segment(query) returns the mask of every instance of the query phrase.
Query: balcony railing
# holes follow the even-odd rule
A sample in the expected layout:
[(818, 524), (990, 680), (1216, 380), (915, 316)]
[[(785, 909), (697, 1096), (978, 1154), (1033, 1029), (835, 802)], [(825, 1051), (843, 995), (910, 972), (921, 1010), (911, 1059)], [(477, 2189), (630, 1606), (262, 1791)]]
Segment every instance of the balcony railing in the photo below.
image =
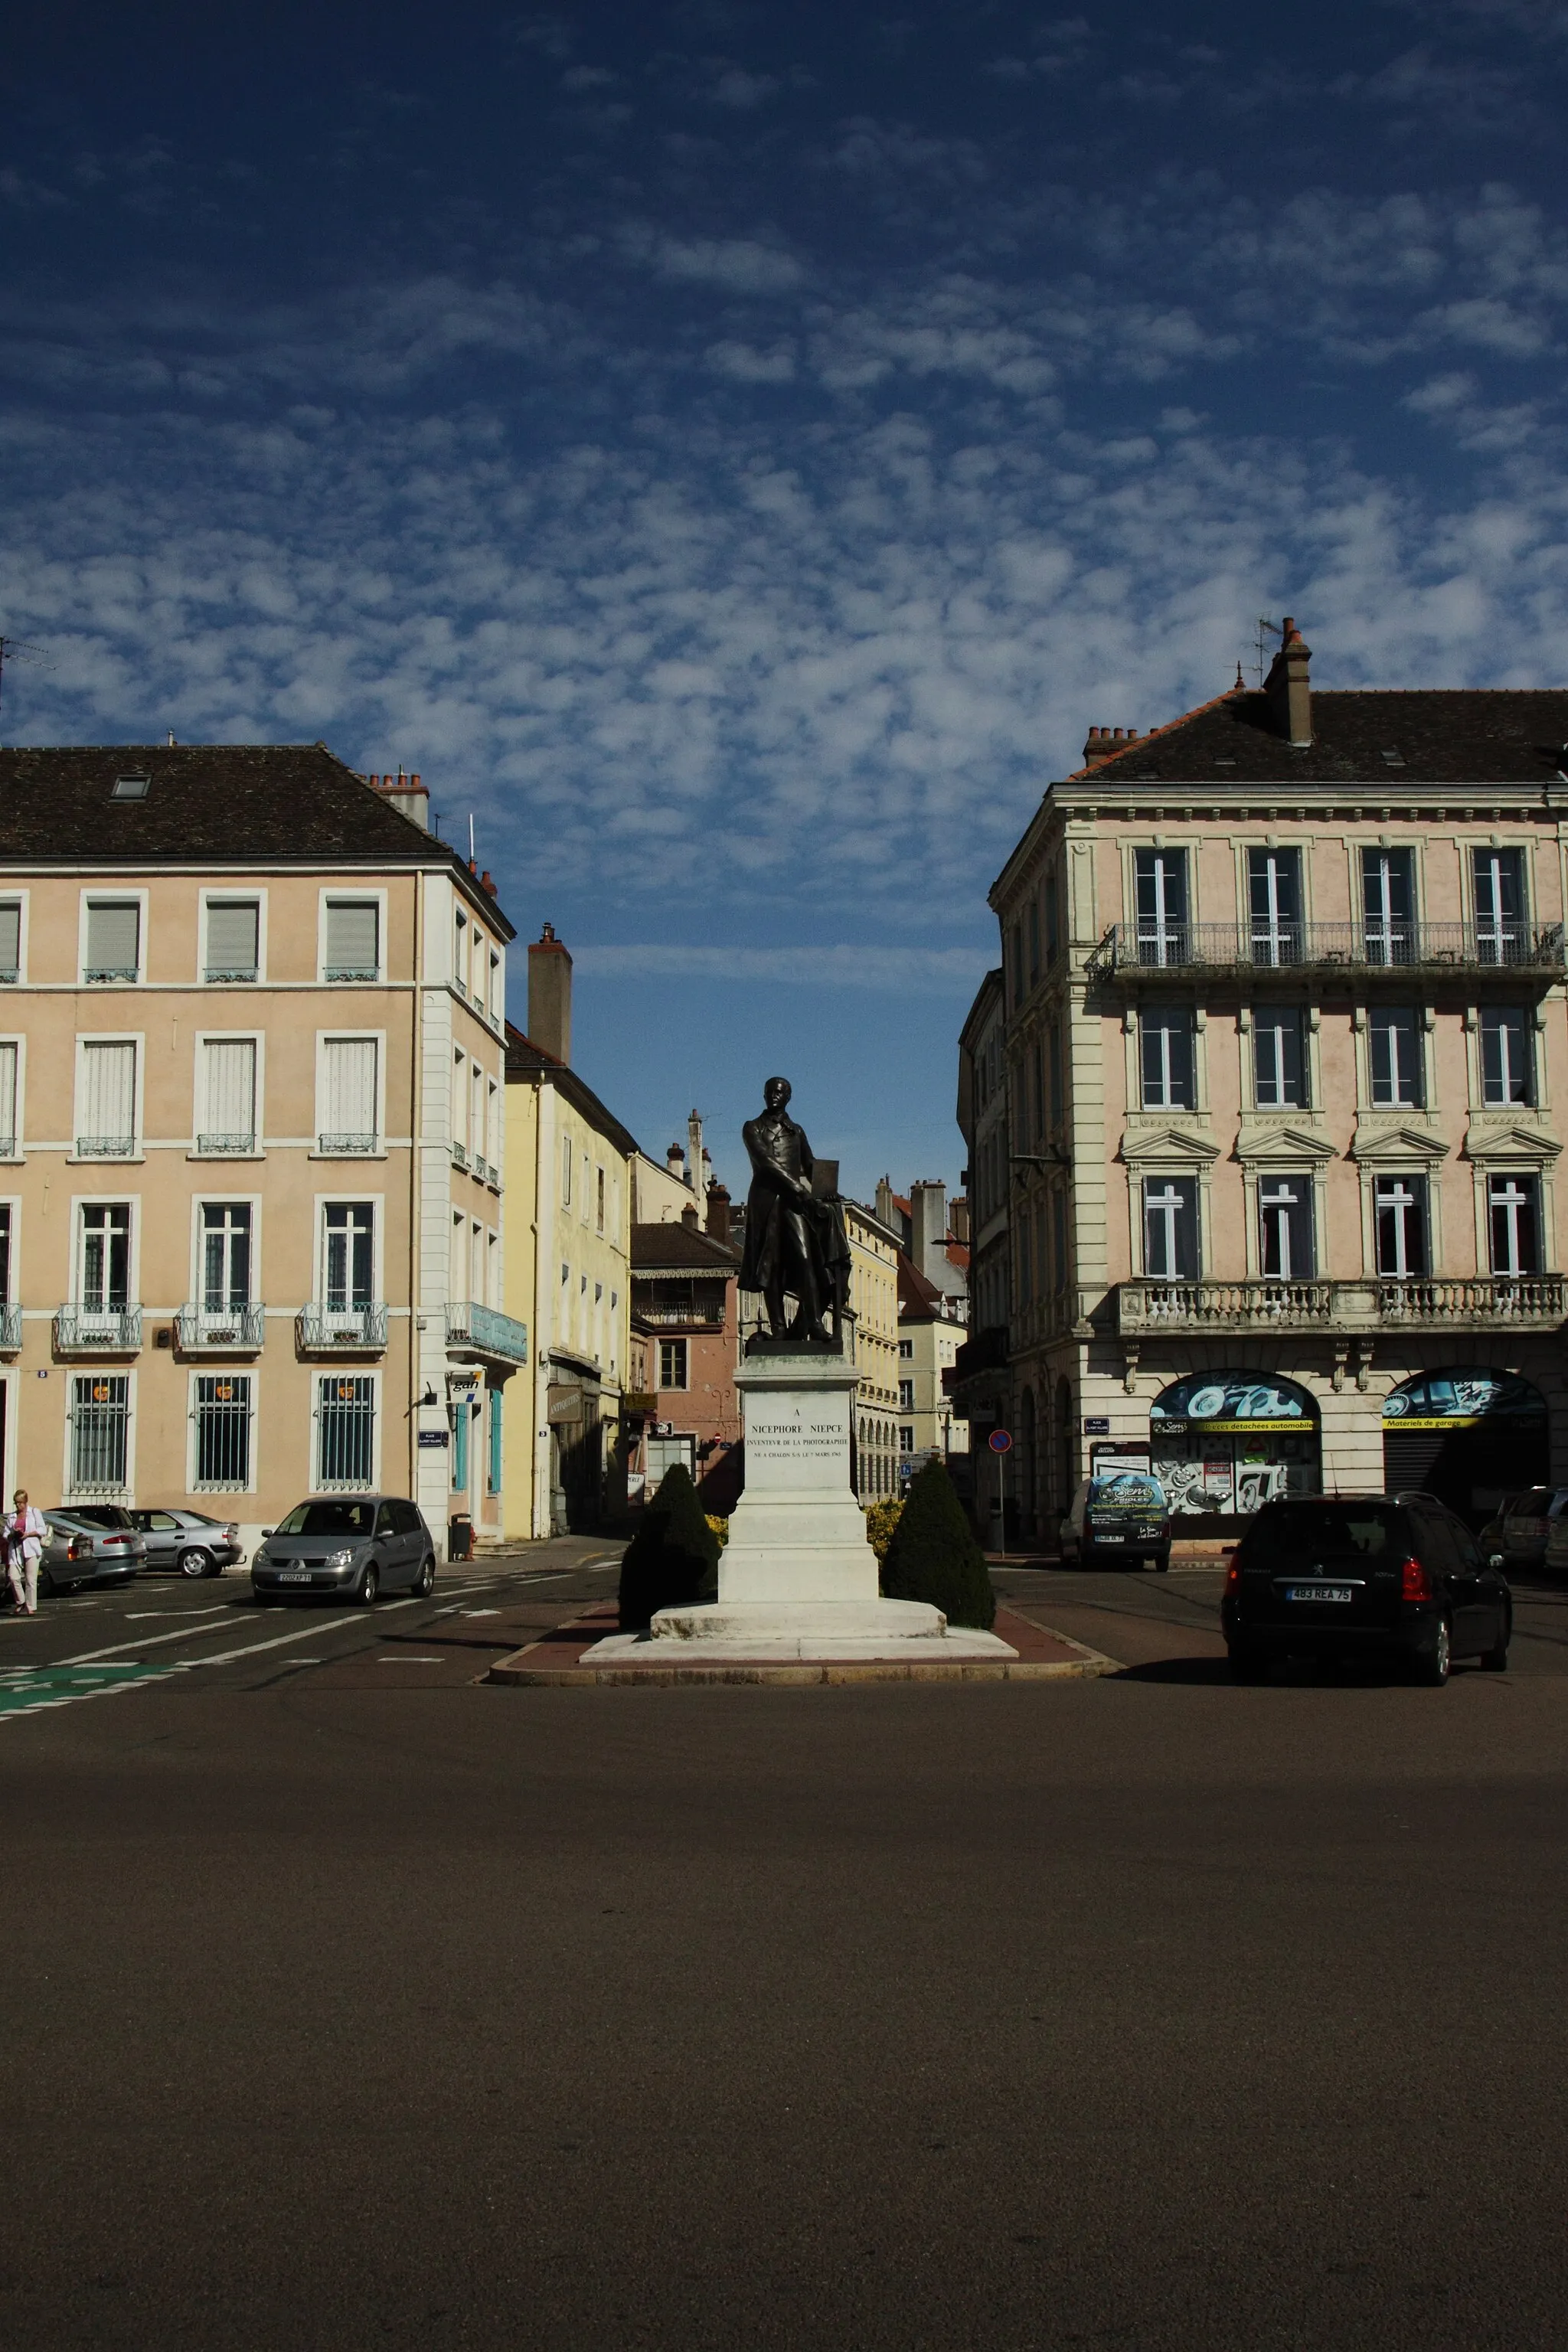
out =
[(298, 1342), (303, 1351), (377, 1352), (386, 1347), (387, 1307), (384, 1302), (370, 1302), (344, 1307), (314, 1301), (302, 1308), (297, 1319)]
[(373, 1132), (321, 1132), (318, 1139), (320, 1155), (327, 1157), (370, 1157), (378, 1154), (379, 1138)]
[(199, 1133), (195, 1139), (197, 1155), (205, 1157), (255, 1156), (256, 1138), (253, 1132), (246, 1133)]
[(1563, 924), (1532, 926), (1512, 921), (1488, 923), (1419, 923), (1396, 921), (1384, 925), (1363, 923), (1179, 923), (1110, 927), (1088, 959), (1089, 970), (1129, 979), (1155, 971), (1304, 970), (1347, 967), (1372, 971), (1422, 971), (1497, 970), (1560, 973), (1568, 961)]
[(450, 1146), (450, 1154), (452, 1165), (458, 1169), (466, 1171), (468, 1166), (468, 1158), (466, 1147), (459, 1141), (454, 1139)]
[(331, 983), (346, 982), (376, 982), (380, 977), (379, 968), (375, 965), (334, 964), (326, 966), (323, 972), (324, 981)]
[(452, 1302), (447, 1307), (447, 1346), (521, 1365), (528, 1361), (528, 1332), (526, 1324), (477, 1302)]
[(1356, 1282), (1308, 1279), (1180, 1282), (1145, 1279), (1121, 1283), (1117, 1297), (1117, 1328), (1123, 1334), (1173, 1330), (1221, 1332), (1283, 1328), (1355, 1332), (1412, 1324), (1454, 1329), (1510, 1326), (1550, 1330), (1568, 1317), (1568, 1276), (1553, 1275), (1414, 1279), (1370, 1277)]
[(83, 980), (85, 984), (135, 983), (139, 978), (139, 969), (136, 965), (113, 967), (106, 966), (86, 968), (83, 972)]
[(645, 1306), (634, 1304), (633, 1313), (637, 1321), (648, 1327), (722, 1329), (725, 1318), (723, 1306)]
[(205, 968), (205, 981), (210, 984), (254, 983), (258, 980), (258, 970), (255, 963), (246, 964), (211, 965)]
[(18, 1302), (0, 1302), (0, 1352), (13, 1353), (19, 1349), (22, 1340), (22, 1310)]
[(72, 1304), (60, 1307), (55, 1317), (55, 1346), (60, 1353), (135, 1353), (142, 1348), (142, 1308), (139, 1303), (112, 1307), (95, 1307)]
[(135, 1157), (136, 1150), (135, 1138), (129, 1136), (78, 1136), (75, 1140), (75, 1156), (79, 1159), (121, 1159)]
[(178, 1343), (183, 1353), (214, 1350), (235, 1352), (260, 1351), (265, 1339), (265, 1308), (259, 1302), (222, 1307), (186, 1303), (178, 1316)]

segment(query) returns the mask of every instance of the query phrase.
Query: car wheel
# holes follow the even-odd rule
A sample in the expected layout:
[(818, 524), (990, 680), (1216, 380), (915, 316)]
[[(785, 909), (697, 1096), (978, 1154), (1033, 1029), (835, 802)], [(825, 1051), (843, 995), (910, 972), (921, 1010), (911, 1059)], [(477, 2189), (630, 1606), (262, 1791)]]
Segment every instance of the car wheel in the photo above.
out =
[(377, 1566), (373, 1562), (365, 1567), (354, 1590), (353, 1598), (359, 1605), (367, 1607), (375, 1604), (379, 1591), (379, 1575)]
[(1507, 1671), (1508, 1654), (1511, 1634), (1511, 1613), (1504, 1612), (1500, 1621), (1500, 1638), (1495, 1647), (1481, 1654), (1479, 1662), (1483, 1669), (1494, 1672)]
[(1170, 1553), (1166, 1551), (1152, 1557), (1151, 1564), (1155, 1572), (1168, 1573), (1170, 1567)]
[(433, 1558), (426, 1556), (412, 1590), (417, 1597), (427, 1597), (433, 1589), (436, 1579), (436, 1570)]
[(215, 1572), (215, 1565), (208, 1552), (199, 1547), (188, 1547), (181, 1549), (177, 1556), (176, 1565), (180, 1573), (190, 1580), (204, 1578)]
[(1239, 1683), (1257, 1684), (1268, 1678), (1269, 1661), (1266, 1654), (1247, 1643), (1233, 1643), (1227, 1646), (1227, 1656), (1232, 1679)]
[(1415, 1681), (1426, 1686), (1443, 1686), (1448, 1681), (1451, 1665), (1451, 1647), (1449, 1629), (1446, 1621), (1439, 1620), (1434, 1641), (1429, 1646), (1416, 1653), (1413, 1662)]

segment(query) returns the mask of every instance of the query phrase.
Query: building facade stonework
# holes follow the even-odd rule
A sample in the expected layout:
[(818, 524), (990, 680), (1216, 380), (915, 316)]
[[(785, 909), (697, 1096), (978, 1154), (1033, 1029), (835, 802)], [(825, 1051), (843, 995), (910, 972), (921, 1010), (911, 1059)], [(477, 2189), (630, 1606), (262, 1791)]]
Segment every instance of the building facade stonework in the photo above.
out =
[(1047, 1535), (1100, 1444), (1150, 1452), (1186, 1533), (1233, 1528), (1272, 1493), (1428, 1486), (1475, 1519), (1508, 1487), (1568, 1475), (1559, 1112), (1568, 1083), (1563, 922), (1568, 866), (1567, 692), (1315, 691), (1305, 642), (1290, 623), (1265, 687), (1237, 688), (1148, 736), (1093, 734), (1082, 771), (1051, 788), (991, 893), (1002, 932), (1010, 1181), (1007, 1354), (1016, 1477), (1026, 1528)]

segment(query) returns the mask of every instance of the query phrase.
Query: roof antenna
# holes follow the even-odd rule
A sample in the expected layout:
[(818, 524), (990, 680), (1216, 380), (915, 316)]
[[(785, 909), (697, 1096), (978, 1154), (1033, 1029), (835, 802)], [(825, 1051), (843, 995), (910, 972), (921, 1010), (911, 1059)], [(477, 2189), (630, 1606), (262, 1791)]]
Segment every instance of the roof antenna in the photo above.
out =
[[(14, 659), (42, 662), (42, 650), (36, 646), (4, 635), (0, 635), (0, 687), (3, 687), (4, 666), (6, 661)], [(42, 667), (52, 668), (53, 665), (45, 662)]]
[(469, 860), (470, 866), (474, 864), (476, 856), (474, 818), (471, 810), (468, 816), (469, 849)]
[(1264, 678), (1266, 648), (1265, 633), (1282, 637), (1282, 631), (1279, 625), (1265, 616), (1259, 615), (1257, 624), (1255, 664), (1258, 686), (1261, 689)]
[(176, 738), (174, 730), (171, 727), (167, 731), (168, 746), (176, 747)]

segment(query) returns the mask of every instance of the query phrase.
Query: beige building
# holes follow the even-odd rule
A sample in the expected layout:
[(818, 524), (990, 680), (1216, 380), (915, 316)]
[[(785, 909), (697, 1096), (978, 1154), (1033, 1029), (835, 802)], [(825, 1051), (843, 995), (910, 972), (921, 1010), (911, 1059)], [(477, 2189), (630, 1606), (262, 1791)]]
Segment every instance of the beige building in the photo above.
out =
[(533, 1334), (529, 1374), (512, 1383), (507, 1401), (506, 1532), (515, 1540), (596, 1525), (624, 1510), (630, 1431), (622, 1405), (630, 1380), (630, 1243), (637, 1143), (571, 1066), (572, 958), (548, 924), (529, 951), (529, 1029), (508, 1031), (506, 1059), (506, 1168), (510, 1249), (507, 1276), (508, 1310)]
[(945, 1461), (969, 1451), (968, 1422), (955, 1416), (950, 1390), (960, 1347), (966, 1336), (960, 1311), (962, 1302), (939, 1289), (906, 1255), (900, 1255), (898, 1268), (899, 1327), (898, 1349), (898, 1433), (900, 1473), (904, 1477), (931, 1455)]
[(502, 1391), (527, 1354), (527, 1332), (502, 1311), (501, 1103), (507, 924), (488, 886), (427, 831), (418, 779), (364, 780), (317, 745), (85, 748), (0, 752), (0, 1150), (11, 1175), (0, 1209), (0, 1407), (5, 1491), (22, 1479), (40, 1504), (90, 1498), (192, 1506), (239, 1521), (247, 1545), (308, 1491), (385, 1488), (416, 1497), (437, 1529), (466, 1510), (480, 1530), (500, 1530)]
[(857, 1485), (862, 1504), (898, 1494), (898, 1264), (900, 1247), (897, 1234), (863, 1204), (845, 1197), (843, 1210), (851, 1255), (848, 1306), (854, 1316), (854, 1349), (858, 1378), (856, 1397)]
[[(1051, 787), (993, 890), (1005, 954), (1009, 1188), (1011, 1412), (1025, 1522), (1048, 1528), (1100, 1444), (1149, 1449), (1191, 1530), (1233, 1526), (1272, 1493), (1428, 1486), (1476, 1518), (1507, 1488), (1568, 1475), (1559, 1107), (1568, 1098), (1563, 922), (1568, 866), (1568, 692), (1315, 691), (1306, 646), (1290, 623), (1265, 688), (1233, 691), (1145, 737), (1094, 730), (1080, 772)], [(991, 1196), (975, 1169), (977, 1237)]]

